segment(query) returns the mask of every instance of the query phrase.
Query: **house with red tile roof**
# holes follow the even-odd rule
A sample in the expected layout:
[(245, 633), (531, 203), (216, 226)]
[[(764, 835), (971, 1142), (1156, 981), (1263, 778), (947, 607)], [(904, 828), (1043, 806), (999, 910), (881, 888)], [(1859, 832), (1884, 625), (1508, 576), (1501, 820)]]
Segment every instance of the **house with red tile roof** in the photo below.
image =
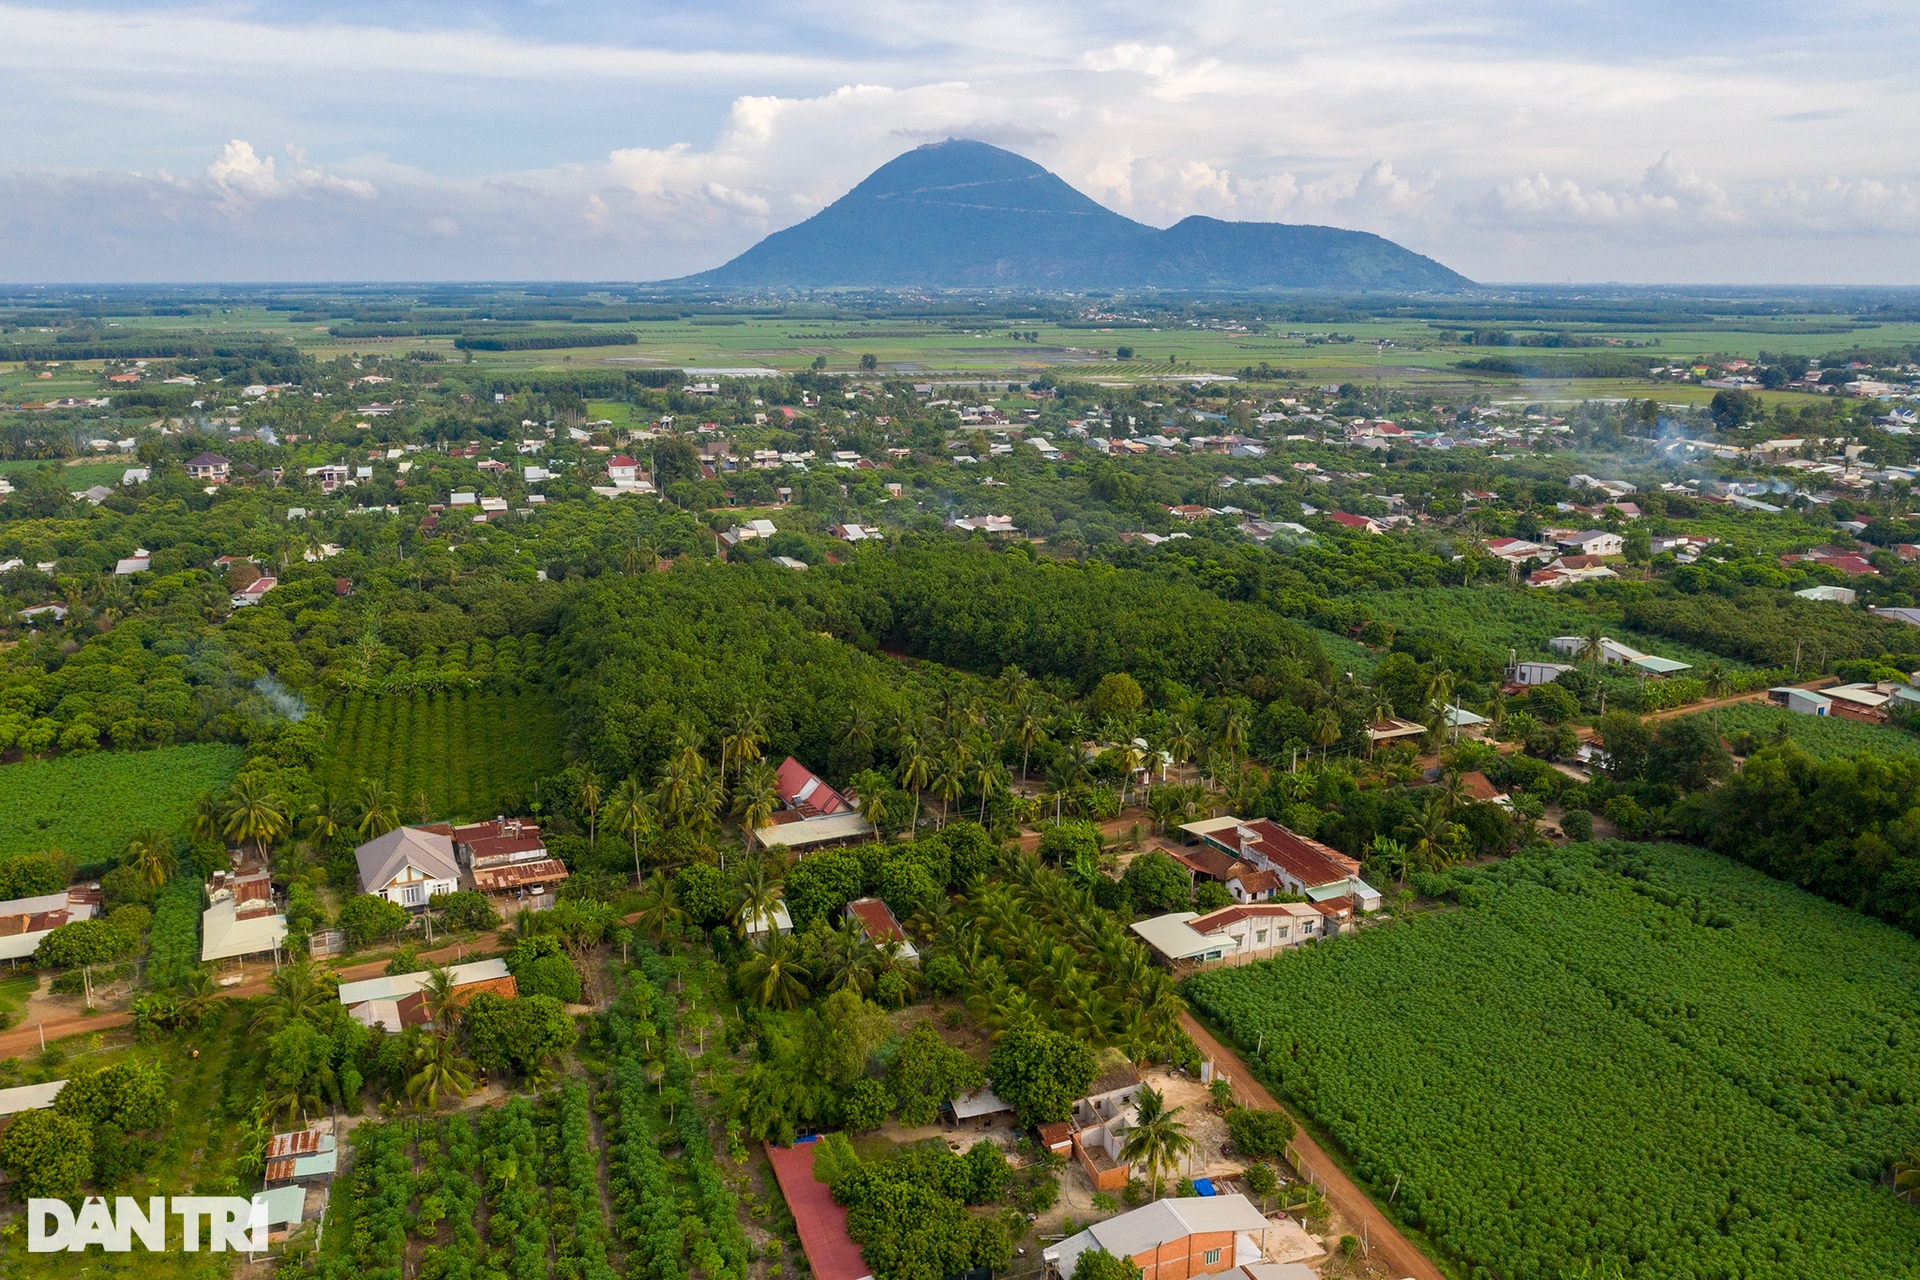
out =
[(1338, 511), (1325, 513), (1325, 518), (1332, 522), (1347, 528), (1374, 534), (1384, 533), (1383, 525), (1371, 518)]
[(893, 945), (898, 948), (896, 953), (903, 963), (917, 965), (920, 957), (889, 906), (880, 898), (866, 897), (849, 902), (845, 909), (847, 917), (854, 920), (869, 940), (880, 946)]
[(781, 805), (766, 824), (752, 831), (754, 840), (765, 848), (780, 847), (798, 849), (841, 843), (871, 835), (873, 829), (852, 801), (834, 789), (790, 755), (776, 770), (776, 789)]
[(1244, 820), (1232, 815), (1183, 825), (1180, 830), (1196, 841), (1218, 849), (1259, 870), (1274, 872), (1279, 882), (1278, 891), (1318, 901), (1346, 895), (1354, 896), (1367, 911), (1377, 909), (1382, 896), (1360, 879), (1360, 863), (1327, 845), (1303, 836), (1269, 819)]

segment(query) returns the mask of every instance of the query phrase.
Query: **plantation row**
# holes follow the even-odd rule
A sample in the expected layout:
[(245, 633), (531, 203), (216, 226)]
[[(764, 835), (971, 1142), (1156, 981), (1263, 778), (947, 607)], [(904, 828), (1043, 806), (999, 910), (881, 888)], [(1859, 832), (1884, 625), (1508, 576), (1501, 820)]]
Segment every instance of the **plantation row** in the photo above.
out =
[(1258, 1057), (1255, 1070), (1349, 1152), (1357, 1175), (1432, 1239), (1465, 1273), (1554, 1278), (1617, 1262), (1627, 1277), (1920, 1277), (1913, 1213), (1879, 1181), (1920, 1124), (1920, 942), (1714, 856), (1678, 847), (1607, 844), (1525, 854), (1498, 866), (1434, 877), (1422, 889), (1454, 895), (1464, 909), (1422, 916), (1264, 964), (1203, 974), (1188, 982), (1189, 997)]
[[(315, 1273), (324, 1280), (403, 1280), (461, 1280), (500, 1276), (515, 1280), (547, 1280), (551, 1253), (555, 1280), (617, 1280), (607, 1257), (608, 1230), (596, 1185), (586, 1086), (574, 1083), (536, 1103), (518, 1096), (499, 1108), (432, 1121), (419, 1119), (363, 1124), (352, 1132), (352, 1168), (334, 1184)], [(419, 1243), (417, 1268), (407, 1266), (410, 1239)]]
[(522, 807), (538, 779), (557, 771), (563, 766), (561, 718), (552, 698), (540, 692), (457, 691), (394, 697), (352, 693), (332, 713), (332, 751), (322, 768), (322, 781), (337, 795), (352, 795), (363, 780), (381, 780), (412, 818), (416, 797), (424, 794), (431, 817), (478, 819)]
[(0, 856), (59, 848), (84, 868), (110, 863), (124, 852), (129, 835), (146, 826), (170, 830), (180, 825), (198, 792), (223, 788), (241, 764), (244, 749), (228, 744), (190, 744), (143, 751), (79, 753), (0, 767)]

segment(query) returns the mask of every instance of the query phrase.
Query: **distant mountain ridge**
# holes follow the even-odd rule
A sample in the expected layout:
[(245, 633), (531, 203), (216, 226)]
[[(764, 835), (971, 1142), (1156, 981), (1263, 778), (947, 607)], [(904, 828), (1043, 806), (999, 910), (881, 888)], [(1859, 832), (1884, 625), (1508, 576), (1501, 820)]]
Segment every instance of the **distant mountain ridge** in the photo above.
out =
[(1223, 221), (1194, 215), (1163, 231), (1114, 213), (1025, 157), (981, 142), (952, 139), (911, 150), (880, 167), (851, 191), (806, 221), (774, 234), (727, 263), (675, 283), (716, 286), (1122, 288), (1213, 290), (1269, 287), (1337, 290), (1452, 291), (1473, 287), (1473, 282), (1433, 260), (1376, 235), (1321, 226)]

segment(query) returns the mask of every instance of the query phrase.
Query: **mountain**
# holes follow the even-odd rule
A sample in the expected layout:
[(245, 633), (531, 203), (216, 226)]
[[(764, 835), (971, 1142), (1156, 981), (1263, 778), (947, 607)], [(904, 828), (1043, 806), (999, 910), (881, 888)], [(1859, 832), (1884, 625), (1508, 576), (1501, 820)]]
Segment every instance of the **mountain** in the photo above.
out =
[(678, 281), (693, 285), (822, 287), (849, 286), (1072, 288), (1152, 287), (1169, 290), (1213, 290), (1270, 287), (1334, 290), (1450, 291), (1472, 287), (1471, 280), (1379, 236), (1327, 227), (1226, 221), (1195, 216), (1162, 231), (1110, 211), (1027, 158), (975, 140), (949, 140), (911, 150), (882, 166), (840, 199), (806, 221), (770, 236), (721, 267)]

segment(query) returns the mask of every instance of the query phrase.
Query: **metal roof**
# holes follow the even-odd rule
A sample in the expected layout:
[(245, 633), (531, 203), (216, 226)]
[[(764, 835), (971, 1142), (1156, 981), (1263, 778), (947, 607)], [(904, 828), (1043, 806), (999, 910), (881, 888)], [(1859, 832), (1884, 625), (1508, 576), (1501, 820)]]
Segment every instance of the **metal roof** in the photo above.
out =
[[(339, 1003), (350, 1006), (369, 1001), (396, 1001), (424, 989), (429, 975), (425, 971), (406, 974), (383, 976), (342, 984), (339, 989)], [(451, 971), (456, 986), (508, 977), (505, 959), (496, 958), (452, 966)]]
[(392, 882), (406, 866), (411, 865), (435, 880), (458, 880), (459, 869), (454, 853), (452, 840), (446, 835), (410, 827), (399, 827), (358, 847), (355, 852), (363, 887), (370, 892), (377, 892)]
[(238, 904), (232, 897), (216, 902), (203, 913), (203, 944), (201, 958), (203, 962), (275, 951), (288, 933), (285, 915), (255, 915), (244, 918), (237, 917)]
[(1166, 1199), (1094, 1225), (1045, 1251), (1045, 1259), (1057, 1262), (1061, 1275), (1071, 1275), (1080, 1253), (1100, 1248), (1117, 1257), (1129, 1258), (1196, 1234), (1260, 1230), (1272, 1225), (1243, 1194)]
[(50, 1107), (66, 1084), (66, 1079), (41, 1084), (21, 1086), (0, 1090), (0, 1117)]

